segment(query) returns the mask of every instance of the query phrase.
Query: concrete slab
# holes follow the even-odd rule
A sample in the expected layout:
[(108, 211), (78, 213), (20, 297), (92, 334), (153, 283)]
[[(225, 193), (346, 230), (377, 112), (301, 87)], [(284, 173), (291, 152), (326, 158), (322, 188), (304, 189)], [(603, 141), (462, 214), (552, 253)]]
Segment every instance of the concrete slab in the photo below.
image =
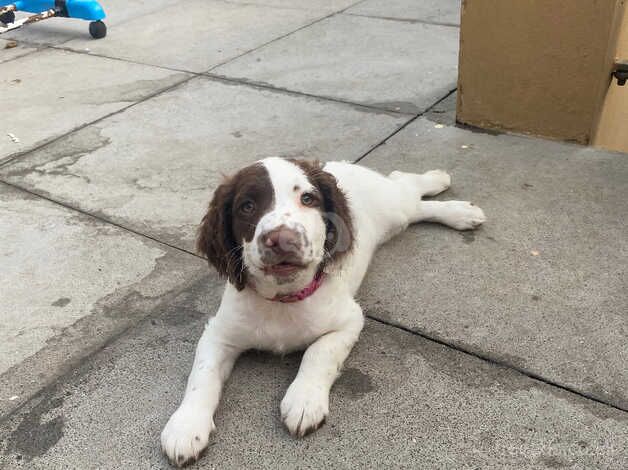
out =
[[(20, 105), (13, 106), (10, 112), (4, 112), (0, 118), (0, 163), (18, 153), (42, 144), (86, 123), (112, 113), (185, 79), (188, 75), (162, 69), (52, 49), (47, 49), (3, 64), (0, 70), (0, 84), (8, 84), (12, 102)], [(19, 141), (11, 138), (8, 133), (13, 134)]]
[(17, 43), (15, 46), (16, 41), (10, 40), (0, 39), (0, 63), (2, 63), (23, 56), (32, 52), (36, 52), (37, 48), (33, 46), (27, 46), (21, 43)]
[(0, 416), (23, 402), (51, 381), (76, 366), (81, 359), (100, 347), (112, 337), (138, 321), (165, 299), (182, 289), (206, 265), (202, 260), (75, 212), (0, 183), (0, 296), (2, 303), (0, 310)]
[(460, 18), (461, 0), (423, 0), (419, 1), (413, 0), (367, 0), (357, 4), (346, 11), (346, 13), (375, 17), (390, 18), (408, 21), (430, 22), (439, 24), (460, 25)]
[[(27, 26), (9, 33), (4, 36), (35, 44), (60, 45), (74, 38), (82, 38), (95, 43), (88, 32), (89, 22), (82, 20), (70, 18), (53, 18), (45, 21)], [(183, 2), (183, 0), (99, 0), (107, 16), (104, 21), (108, 27), (121, 24), (131, 19), (160, 10), (166, 6), (170, 6)], [(28, 13), (18, 13), (16, 17), (20, 18), (29, 15)]]
[(395, 169), (417, 172), (440, 168), (450, 171), (453, 179), (452, 189), (442, 195), (442, 199), (469, 199), (484, 208), (489, 220), (478, 232), (460, 233), (440, 226), (420, 224), (382, 248), (374, 262), (361, 291), (362, 301), (369, 315), (415, 330), (540, 375), (628, 410), (628, 293), (625, 270), (628, 265), (627, 205), (619, 202), (628, 199), (628, 156), (583, 147), (516, 136), (483, 134), (446, 126), (439, 129), (434, 121), (420, 118), (366, 158), (363, 163), (386, 172)]
[(287, 8), (309, 9), (320, 10), (329, 13), (340, 11), (345, 9), (359, 2), (361, 0), (229, 0), (230, 3), (245, 4), (254, 4), (274, 7)]
[[(390, 327), (370, 322), (347, 362), (345, 370), (332, 391), (328, 421), (319, 431), (299, 441), (290, 437), (279, 422), (279, 402), (298, 369), (299, 355), (280, 357), (251, 352), (240, 359), (227, 386), (216, 417), (217, 433), (211, 439), (209, 449), (195, 468), (511, 468), (532, 469), (560, 467), (622, 469), (628, 465), (628, 414), (584, 399)], [(183, 293), (168, 307), (121, 338), (5, 421), (0, 430), (1, 465), (11, 469), (104, 468), (170, 468), (159, 452), (159, 433), (182, 395), (194, 350), (208, 313), (216, 310), (222, 285), (204, 279)]]
[(450, 27), (406, 23), (395, 21), (344, 15), (336, 15), (220, 67), (216, 68), (213, 73), (225, 76), (270, 84), (277, 87), (410, 113), (419, 113), (456, 87), (458, 51), (458, 30)]
[(185, 2), (184, 8), (176, 4), (154, 13), (112, 27), (106, 40), (96, 41), (81, 39), (73, 40), (65, 45), (70, 48), (80, 50), (88, 47), (92, 52), (110, 57), (122, 58), (137, 62), (197, 72), (202, 72), (308, 24), (327, 13), (318, 10), (282, 9), (250, 4), (235, 4), (227, 2), (210, 0), (192, 0)]
[(226, 174), (232, 173), (244, 165), (269, 155), (300, 156), (322, 159), (356, 159), (408, 119), (350, 106), (202, 78), (197, 78), (184, 85), (75, 133), (26, 156), (0, 170), (2, 178), (87, 211), (98, 214), (185, 249), (193, 250), (196, 228), (206, 210), (212, 192)]

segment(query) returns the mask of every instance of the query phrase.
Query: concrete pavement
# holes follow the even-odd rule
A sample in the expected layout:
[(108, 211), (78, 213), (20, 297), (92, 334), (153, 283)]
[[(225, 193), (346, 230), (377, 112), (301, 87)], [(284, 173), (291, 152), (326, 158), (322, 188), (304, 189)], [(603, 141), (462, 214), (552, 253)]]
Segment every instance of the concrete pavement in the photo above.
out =
[(281, 427), (278, 404), (298, 365), (299, 355), (279, 357), (253, 352), (240, 359), (215, 419), (218, 430), (198, 468), (375, 468), (626, 468), (628, 431), (628, 299), (626, 295), (628, 163), (625, 155), (518, 136), (485, 134), (454, 126), (458, 2), (316, 0), (288, 2), (282, 0), (165, 2), (102, 1), (111, 18), (109, 36), (100, 42), (87, 39), (86, 23), (52, 20), (11, 34), (19, 46), (0, 50), (0, 87), (17, 100), (13, 112), (0, 114), (0, 468), (169, 468), (158, 448), (158, 434), (180, 398), (202, 326), (218, 305), (223, 285), (192, 250), (195, 228), (221, 175), (268, 154), (351, 160), (385, 172), (395, 169), (418, 172), (441, 167), (452, 173), (453, 185), (442, 199), (470, 199), (485, 209), (490, 221), (476, 233), (461, 233), (428, 224), (413, 227), (380, 250), (358, 296), (370, 320), (332, 393), (328, 424), (305, 440), (293, 440)]
[[(440, 226), (420, 225), (412, 228), (380, 250), (362, 289), (361, 302), (377, 319), (397, 324), (571, 388), (628, 410), (628, 349), (626, 345), (628, 294), (626, 287), (628, 204), (618, 204), (617, 194), (628, 194), (628, 163), (625, 156), (577, 146), (521, 137), (480, 134), (450, 126), (440, 129), (430, 119), (420, 118), (364, 159), (364, 163), (383, 172), (399, 169), (405, 171), (443, 167), (452, 173), (452, 188), (439, 199), (471, 199), (492, 216), (479, 232), (457, 233)], [(402, 277), (397, 279), (396, 266), (407, 266)]]

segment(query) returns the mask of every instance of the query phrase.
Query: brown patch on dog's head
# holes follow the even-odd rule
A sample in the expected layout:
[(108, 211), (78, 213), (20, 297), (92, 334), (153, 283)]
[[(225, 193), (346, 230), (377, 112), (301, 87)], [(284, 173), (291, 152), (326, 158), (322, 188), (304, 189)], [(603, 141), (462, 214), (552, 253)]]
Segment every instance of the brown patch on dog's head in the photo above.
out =
[(258, 221), (271, 207), (274, 199), (273, 188), (266, 168), (258, 162), (241, 170), (218, 187), (199, 228), (196, 249), (207, 258), (210, 264), (214, 266), (220, 275), (226, 277), (240, 291), (246, 286), (248, 274), (242, 258), (242, 243), (253, 238)]
[(353, 221), (346, 196), (338, 186), (336, 178), (330, 173), (323, 170), (323, 165), (318, 161), (312, 161), (297, 159), (289, 159), (289, 161), (298, 166), (307, 176), (311, 184), (316, 187), (322, 198), (321, 210), (326, 224), (326, 238), (324, 247), (327, 255), (322, 265), (339, 260), (352, 250), (354, 239)]

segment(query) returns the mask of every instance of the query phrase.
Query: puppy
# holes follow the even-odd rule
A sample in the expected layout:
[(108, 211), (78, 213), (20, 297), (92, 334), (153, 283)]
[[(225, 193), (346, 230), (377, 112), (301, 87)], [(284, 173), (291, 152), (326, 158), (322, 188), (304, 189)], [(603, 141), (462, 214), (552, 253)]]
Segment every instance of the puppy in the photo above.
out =
[(162, 450), (175, 465), (183, 465), (198, 458), (215, 428), (213, 416), (219, 402), (222, 387), (239, 355), (249, 348), (283, 353), (306, 349), (297, 375), (280, 404), (281, 417), (290, 433), (300, 437), (320, 427), (328, 414), (329, 392), (364, 325), (362, 310), (354, 298), (376, 248), (412, 223), (424, 221), (440, 223), (458, 230), (474, 229), (485, 221), (483, 210), (467, 201), (422, 201), (422, 196), (435, 196), (450, 187), (450, 176), (439, 170), (416, 174), (395, 171), (386, 176), (357, 165), (344, 162), (318, 163), (277, 158), (267, 158), (243, 169), (218, 187), (200, 226), (197, 248), (228, 281), (217, 313), (208, 322), (200, 339), (182, 403), (169, 420), (161, 435)]

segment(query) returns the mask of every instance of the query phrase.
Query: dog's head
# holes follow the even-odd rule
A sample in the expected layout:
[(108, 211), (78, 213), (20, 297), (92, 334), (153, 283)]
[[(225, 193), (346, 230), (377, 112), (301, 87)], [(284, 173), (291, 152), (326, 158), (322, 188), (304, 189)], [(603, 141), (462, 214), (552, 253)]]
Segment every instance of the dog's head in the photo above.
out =
[(258, 292), (273, 295), (294, 292), (303, 288), (322, 270), (336, 262), (351, 249), (353, 241), (352, 221), (347, 201), (334, 176), (324, 171), (318, 162), (268, 158), (241, 170), (217, 188), (199, 230), (197, 249), (208, 258), (209, 262), (239, 290), (251, 284)]

